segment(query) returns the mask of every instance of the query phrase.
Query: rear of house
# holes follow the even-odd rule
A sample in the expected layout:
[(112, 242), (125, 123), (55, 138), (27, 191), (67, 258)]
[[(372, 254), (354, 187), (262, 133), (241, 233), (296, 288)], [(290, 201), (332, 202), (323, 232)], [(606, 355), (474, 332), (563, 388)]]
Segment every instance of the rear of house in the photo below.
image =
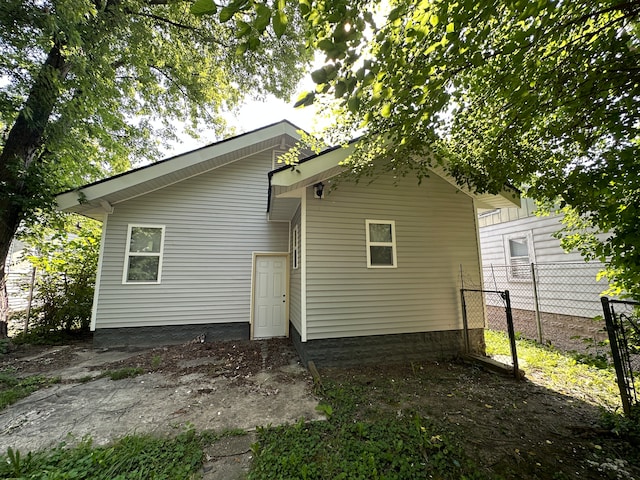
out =
[[(59, 208), (102, 219), (104, 224), (92, 322), (96, 345), (154, 345), (183, 342), (205, 335), (206, 341), (290, 336), (304, 360), (326, 365), (450, 358), (463, 352), (465, 344), (459, 298), (461, 268), (480, 282), (481, 272), (476, 220), (477, 206), (514, 204), (509, 196), (475, 196), (456, 187), (450, 179), (435, 173), (420, 185), (413, 179), (377, 178), (372, 184), (352, 184), (338, 180), (341, 169), (339, 162), (349, 154), (349, 149), (334, 149), (306, 159), (294, 168), (277, 168), (276, 157), (297, 142), (296, 128), (285, 121), (58, 196)], [(469, 332), (473, 351), (483, 351), (482, 328)]]

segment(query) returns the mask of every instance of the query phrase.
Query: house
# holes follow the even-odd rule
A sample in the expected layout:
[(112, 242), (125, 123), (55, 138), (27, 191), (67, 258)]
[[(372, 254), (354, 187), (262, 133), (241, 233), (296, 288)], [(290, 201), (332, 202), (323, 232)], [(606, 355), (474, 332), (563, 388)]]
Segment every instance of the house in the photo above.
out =
[[(514, 308), (533, 309), (533, 301), (525, 299), (522, 295), (518, 296), (517, 292), (532, 289), (535, 280), (539, 307), (542, 311), (554, 314), (581, 317), (591, 317), (603, 314), (599, 295), (609, 287), (605, 279), (596, 280), (604, 265), (598, 261), (586, 262), (578, 251), (567, 252), (561, 247), (560, 240), (552, 236), (562, 228), (562, 213), (555, 213), (545, 216), (534, 215), (536, 207), (534, 201), (523, 197), (521, 207), (490, 210), (479, 214), (479, 227), (483, 266), (485, 273), (485, 286), (500, 290), (507, 289), (515, 293)], [(532, 272), (531, 264), (536, 266)]]
[[(582, 350), (606, 338), (603, 321), (594, 321), (602, 316), (601, 294), (610, 287), (605, 278), (599, 278), (598, 274), (605, 266), (597, 261), (585, 262), (579, 252), (565, 252), (554, 234), (562, 228), (562, 213), (553, 213), (547, 216), (538, 216), (534, 214), (536, 207), (531, 199), (523, 198), (521, 208), (507, 208), (485, 211), (479, 215), (479, 231), (483, 264), (484, 288), (490, 290), (509, 290), (516, 329), (523, 336), (567, 350)], [(502, 309), (503, 305), (495, 297), (486, 299), (490, 328), (500, 328), (492, 323), (492, 308)]]
[[(477, 233), (477, 208), (502, 208), (518, 201), (510, 190), (498, 195), (474, 195), (459, 188), (452, 179), (437, 171), (419, 185), (415, 178), (377, 178), (372, 184), (336, 182), (341, 172), (340, 163), (354, 147), (336, 148), (302, 159), (296, 167), (278, 165), (277, 157), (296, 143), (299, 137), (296, 126), (284, 121), (61, 194), (57, 198), (59, 209), (101, 219), (104, 224), (91, 327), (96, 345), (145, 345), (184, 342), (204, 333), (207, 339), (253, 339), (290, 336), (305, 363), (312, 358), (319, 365), (455, 357), (464, 347), (459, 288), (461, 267), (480, 280), (479, 243)], [(483, 350), (482, 327), (469, 332), (473, 349)]]

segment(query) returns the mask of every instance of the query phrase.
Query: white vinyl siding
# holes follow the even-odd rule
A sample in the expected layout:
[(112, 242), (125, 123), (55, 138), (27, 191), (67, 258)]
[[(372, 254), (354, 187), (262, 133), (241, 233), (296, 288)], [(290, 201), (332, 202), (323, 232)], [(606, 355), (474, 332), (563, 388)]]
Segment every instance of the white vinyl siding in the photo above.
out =
[[(99, 296), (96, 313), (96, 328), (104, 328), (238, 322), (250, 322), (252, 252), (288, 251), (289, 225), (283, 222), (268, 222), (266, 218), (267, 176), (272, 160), (271, 151), (266, 151), (117, 205), (108, 219), (102, 263)], [(124, 258), (129, 224), (165, 225), (161, 284), (122, 284)]]
[(560, 245), (560, 241), (551, 235), (562, 228), (561, 215), (533, 216), (487, 226), (480, 228), (480, 238), (484, 271), (485, 288), (500, 290), (509, 289), (511, 294), (512, 306), (519, 309), (534, 310), (532, 283), (516, 279), (504, 273), (510, 269), (508, 258), (510, 254), (505, 239), (528, 237), (531, 246), (530, 261), (540, 265), (536, 272), (537, 289), (539, 297), (539, 307), (542, 312), (581, 316), (593, 316), (601, 314), (600, 294), (607, 289), (606, 279), (596, 281), (596, 277), (601, 268), (599, 263), (586, 263), (578, 252), (565, 252)]
[[(302, 333), (301, 314), (301, 268), (293, 268), (294, 262), (293, 254), (291, 256), (291, 261), (292, 267), (290, 271), (290, 283), (289, 292), (290, 298), (289, 309), (290, 321), (299, 333)], [(300, 225), (301, 211), (299, 207), (295, 213), (291, 223), (293, 231), (298, 231), (298, 246), (299, 252), (301, 252), (300, 243)], [(295, 248), (295, 244), (292, 244), (292, 249)], [(295, 242), (295, 238), (293, 238), (291, 242)]]
[[(480, 280), (479, 257), (475, 219), (476, 213), (471, 199), (443, 180), (433, 175), (418, 185), (417, 180), (409, 177), (399, 180), (397, 185), (390, 179), (381, 178), (370, 184), (355, 185), (341, 182), (321, 200), (314, 198), (312, 188), (307, 189), (307, 223), (305, 257), (307, 272), (307, 339), (313, 339), (462, 329), (460, 306), (460, 265), (478, 285)], [(366, 238), (365, 219), (394, 219), (398, 259), (397, 268), (367, 268)]]

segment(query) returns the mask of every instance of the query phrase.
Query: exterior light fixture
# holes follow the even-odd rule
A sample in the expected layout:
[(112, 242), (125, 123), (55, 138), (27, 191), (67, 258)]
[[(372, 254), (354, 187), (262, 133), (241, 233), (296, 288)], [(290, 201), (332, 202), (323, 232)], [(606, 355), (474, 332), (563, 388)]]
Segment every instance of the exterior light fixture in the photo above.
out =
[(314, 198), (321, 199), (323, 198), (324, 190), (324, 183), (320, 182), (313, 185), (314, 191)]

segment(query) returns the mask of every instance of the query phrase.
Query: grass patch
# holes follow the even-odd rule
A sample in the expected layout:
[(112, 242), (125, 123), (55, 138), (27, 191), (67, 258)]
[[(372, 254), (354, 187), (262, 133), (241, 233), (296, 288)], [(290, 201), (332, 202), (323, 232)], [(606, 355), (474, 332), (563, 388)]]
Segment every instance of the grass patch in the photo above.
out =
[(150, 436), (127, 436), (110, 446), (104, 447), (94, 447), (90, 439), (83, 440), (77, 446), (69, 448), (64, 444), (50, 450), (22, 455), (9, 449), (7, 455), (0, 455), (0, 478), (20, 478), (38, 480), (42, 479), (63, 478), (101, 479), (108, 480), (136, 478), (176, 479), (191, 479), (202, 465), (203, 452), (202, 437), (191, 430), (170, 439), (157, 438)]
[(109, 370), (104, 372), (101, 376), (110, 378), (112, 380), (119, 380), (127, 378), (132, 378), (140, 375), (144, 373), (144, 369), (137, 367), (126, 367), (116, 370)]
[(326, 422), (299, 423), (292, 425), (258, 428), (258, 442), (253, 446), (254, 462), (248, 479), (296, 478), (305, 479), (418, 479), (429, 478), (452, 479), (478, 479), (485, 478), (471, 461), (466, 457), (461, 448), (431, 421), (415, 412), (399, 412), (395, 409), (388, 410), (371, 408), (364, 388), (351, 385), (340, 385), (327, 381), (324, 385), (324, 400), (321, 409), (329, 415)]
[(24, 455), (20, 452), (9, 449), (5, 455), (0, 454), (0, 478), (8, 478), (38, 480), (65, 479), (108, 480), (144, 479), (183, 479), (198, 478), (197, 473), (202, 465), (204, 455), (203, 448), (225, 437), (245, 435), (244, 430), (230, 430), (220, 433), (206, 431), (198, 434), (191, 428), (172, 438), (161, 438), (150, 435), (141, 435), (127, 436), (108, 446), (94, 447), (90, 438), (85, 438), (76, 445), (71, 447), (63, 443), (54, 448)]
[(4, 409), (10, 405), (38, 390), (60, 382), (60, 378), (50, 378), (40, 375), (36, 375), (23, 378), (16, 377), (15, 372), (9, 370), (0, 371), (0, 410)]
[[(615, 409), (621, 406), (614, 368), (609, 365), (589, 363), (583, 361), (569, 353), (564, 353), (550, 346), (542, 345), (531, 340), (520, 339), (515, 342), (519, 361), (526, 372), (535, 372), (538, 380), (543, 381), (545, 387), (573, 396), (578, 392), (582, 392), (581, 399), (597, 405), (604, 406), (609, 409)], [(488, 355), (511, 355), (508, 336), (504, 333), (489, 330), (485, 330), (486, 351)]]

